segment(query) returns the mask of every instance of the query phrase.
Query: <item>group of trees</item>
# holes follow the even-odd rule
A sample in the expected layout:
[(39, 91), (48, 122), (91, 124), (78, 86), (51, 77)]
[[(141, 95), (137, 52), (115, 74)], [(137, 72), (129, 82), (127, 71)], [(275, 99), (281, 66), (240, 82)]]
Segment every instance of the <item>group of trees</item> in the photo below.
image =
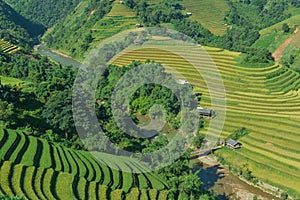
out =
[(220, 42), (216, 43), (224, 48), (236, 51), (247, 53), (249, 56), (246, 57), (246, 62), (252, 62), (269, 63), (273, 61), (271, 54), (267, 49), (256, 49), (251, 47), (260, 36), (259, 31), (264, 28), (268, 27), (285, 19), (291, 16), (284, 11), (288, 8), (288, 3), (285, 1), (269, 1), (265, 0), (261, 1), (253, 0), (241, 0), (236, 2), (228, 1), (230, 9), (226, 15), (225, 19), (226, 23), (232, 27), (227, 31), (226, 35), (222, 37), (221, 44)]
[(1, 84), (1, 78), (0, 81), (0, 120), (4, 121), (6, 126), (9, 126), (13, 124), (14, 122), (14, 118), (16, 114), (16, 104), (19, 103), (19, 98), (20, 94), (18, 90), (9, 86)]
[[(180, 4), (181, 0), (177, 0), (173, 1), (163, 0), (156, 4), (150, 5), (144, 0), (139, 2), (134, 6), (134, 7), (139, 18), (141, 22), (145, 23), (146, 25), (151, 26), (157, 25), (161, 23), (169, 23), (173, 20), (178, 19), (176, 20), (182, 19), (185, 17), (182, 13), (183, 8)], [(133, 3), (128, 3), (130, 7), (132, 7)]]
[(45, 0), (41, 1), (31, 0), (6, 0), (15, 10), (25, 18), (36, 24), (38, 24), (45, 28), (49, 28), (53, 26), (57, 22), (62, 19), (71, 11), (77, 6), (80, 1), (81, 0)]
[(26, 29), (29, 28), (35, 30), (39, 27), (36, 27), (28, 21), (23, 18), (17, 13), (8, 5), (2, 0), (0, 2), (0, 39), (3, 39), (9, 42), (19, 46), (24, 46), (32, 41), (31, 40), (29, 33)]
[(205, 28), (198, 22), (190, 19), (182, 13), (183, 8), (179, 0), (174, 2), (164, 1), (160, 1), (160, 3), (154, 5), (150, 5), (145, 1), (140, 1), (136, 3), (133, 1), (128, 1), (127, 4), (130, 8), (134, 8), (141, 22), (149, 26), (158, 26), (162, 23), (172, 23), (177, 30), (191, 37), (201, 44), (206, 45), (214, 46), (236, 51), (248, 53), (247, 62), (255, 62), (270, 63), (274, 59), (270, 56), (270, 52), (266, 49), (255, 49), (251, 47), (260, 36), (259, 32), (260, 30), (289, 17), (284, 11), (287, 7), (287, 3), (283, 1), (273, 2), (275, 1), (235, 1), (237, 2), (227, 1), (230, 8), (225, 18), (225, 22), (231, 27), (224, 36), (214, 36), (209, 30)]

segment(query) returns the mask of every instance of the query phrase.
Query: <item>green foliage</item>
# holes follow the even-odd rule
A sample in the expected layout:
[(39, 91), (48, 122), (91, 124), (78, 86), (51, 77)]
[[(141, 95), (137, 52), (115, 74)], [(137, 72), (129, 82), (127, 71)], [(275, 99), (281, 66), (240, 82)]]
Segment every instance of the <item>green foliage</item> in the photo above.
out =
[(270, 65), (274, 63), (274, 58), (273, 60), (272, 54), (269, 50), (260, 48), (253, 48), (248, 51), (248, 55), (246, 57), (244, 61), (248, 63), (269, 63)]
[(49, 98), (43, 110), (42, 115), (47, 121), (50, 124), (55, 128), (60, 130), (65, 133), (65, 137), (69, 139), (69, 134), (71, 134), (75, 132), (75, 127), (73, 118), (72, 105), (72, 97), (70, 92), (66, 90), (65, 91), (61, 91), (53, 93)]
[(180, 32), (189, 36), (200, 43), (201, 44), (206, 45), (210, 43), (213, 39), (214, 37), (212, 33), (207, 29), (202, 26), (201, 24), (196, 21), (194, 21), (187, 19), (182, 19), (178, 20), (174, 20), (172, 21), (176, 28), (176, 30)]
[(199, 178), (198, 175), (199, 172), (193, 173), (191, 171), (188, 173), (186, 173), (179, 178), (179, 189), (182, 193), (183, 192), (189, 196), (191, 195), (196, 196), (200, 195), (201, 193), (199, 190), (199, 189), (202, 184), (202, 183)]
[(71, 11), (75, 8), (80, 1), (81, 0), (60, 0), (62, 1), (54, 0), (45, 0), (41, 1), (31, 0), (6, 0), (17, 12), (27, 19), (37, 24), (39, 24), (45, 27), (49, 28), (53, 26), (57, 22), (62, 19)]
[(228, 139), (230, 138), (236, 140), (237, 140), (249, 134), (250, 132), (251, 131), (247, 129), (244, 127), (237, 129), (232, 133), (234, 134), (232, 134), (227, 137)]
[(205, 135), (198, 133), (197, 134), (193, 140), (193, 143), (192, 143), (196, 148), (200, 148), (201, 147), (203, 142), (205, 138)]
[(288, 198), (288, 194), (284, 192), (282, 194), (281, 192), (280, 199), (283, 200), (287, 200)]
[(25, 29), (37, 29), (37, 27), (35, 27), (17, 13), (8, 5), (2, 0), (0, 2), (0, 39), (5, 39), (5, 40), (17, 45), (24, 46), (29, 43), (31, 42), (31, 40), (28, 33)]
[(152, 26), (157, 25), (161, 23), (168, 23), (175, 19), (180, 20), (184, 18), (184, 15), (183, 15), (181, 10), (183, 9), (179, 2), (182, 0), (170, 1), (166, 0), (162, 0), (157, 4), (150, 5), (145, 1), (139, 1), (137, 5), (135, 7), (137, 15), (142, 22), (149, 26)]
[(288, 24), (284, 23), (282, 26), (282, 30), (286, 33), (288, 33), (290, 30), (290, 26), (289, 28)]
[(99, 1), (91, 0), (87, 0), (80, 3), (77, 9), (72, 12), (63, 20), (57, 23), (54, 28), (50, 33), (46, 35), (45, 40), (48, 46), (54, 49), (59, 49), (64, 51), (62, 52), (66, 52), (73, 57), (81, 59), (90, 46), (90, 45), (94, 38), (93, 38), (91, 29), (95, 26), (95, 24), (105, 16), (111, 9), (111, 3), (109, 0)]

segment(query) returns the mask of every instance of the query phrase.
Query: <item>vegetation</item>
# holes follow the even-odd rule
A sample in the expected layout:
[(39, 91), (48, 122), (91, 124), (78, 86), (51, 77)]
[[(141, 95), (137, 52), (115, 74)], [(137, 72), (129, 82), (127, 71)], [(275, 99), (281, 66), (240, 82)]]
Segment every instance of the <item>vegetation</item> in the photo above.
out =
[(63, 20), (57, 23), (54, 28), (50, 33), (46, 35), (45, 40), (48, 46), (54, 49), (58, 49), (65, 52), (73, 57), (81, 60), (84, 54), (90, 47), (92, 41), (94, 40), (93, 35), (93, 28), (96, 24), (100, 20), (111, 10), (111, 2), (108, 0), (101, 1), (91, 0), (85, 0), (80, 3), (76, 9), (72, 12)]
[(240, 128), (234, 131), (233, 134), (229, 135), (228, 138), (228, 139), (230, 138), (236, 140), (238, 140), (243, 137), (249, 134), (251, 132), (248, 130), (244, 127), (243, 127), (241, 128)]
[[(134, 28), (138, 21), (134, 11), (130, 8), (123, 4), (121, 4), (116, 2), (114, 3), (113, 3), (111, 11), (104, 17), (96, 23), (92, 29), (93, 30), (92, 34), (94, 39), (92, 42), (91, 46), (93, 47), (95, 46), (105, 39), (122, 31)], [(127, 1), (125, 2), (129, 2), (131, 1)]]
[[(297, 14), (285, 20), (275, 24), (260, 31), (260, 39), (259, 39), (252, 45), (255, 47), (260, 47), (269, 49), (271, 52), (275, 52), (275, 51), (285, 40), (289, 38), (292, 33), (297, 29), (294, 29), (300, 25), (300, 15)], [(290, 31), (286, 33), (283, 32), (282, 29), (283, 24), (288, 24), (290, 29)]]
[(5, 53), (13, 53), (21, 49), (15, 45), (11, 44), (10, 43), (3, 40), (3, 39), (1, 40), (0, 41), (0, 50), (4, 52)]
[[(125, 158), (99, 152), (93, 152), (93, 156), (86, 151), (75, 130), (72, 109), (72, 87), (77, 73), (76, 69), (60, 65), (32, 51), (33, 37), (43, 34), (46, 28), (51, 28), (42, 39), (52, 48), (82, 60), (87, 52), (105, 39), (123, 30), (133, 28), (138, 23), (147, 26), (157, 26), (170, 27), (190, 36), (200, 44), (212, 46), (180, 48), (180, 52), (189, 54), (194, 58), (198, 58), (200, 63), (205, 61), (196, 53), (198, 48), (204, 48), (209, 54), (218, 67), (223, 79), (227, 93), (227, 116), (222, 134), (223, 138), (238, 139), (243, 145), (242, 149), (235, 152), (226, 147), (216, 152), (221, 162), (228, 165), (235, 173), (256, 184), (263, 181), (279, 188), (278, 194), (282, 199), (299, 196), (299, 140), (299, 115), (300, 64), (299, 43), (290, 43), (283, 53), (283, 58), (279, 64), (275, 65), (271, 54), (293, 33), (295, 38), (300, 24), (300, 17), (295, 15), (299, 9), (299, 1), (291, 0), (270, 1), (266, 0), (220, 1), (201, 1), (197, 6), (193, 0), (160, 0), (142, 1), (128, 0), (123, 4), (106, 0), (101, 1), (89, 0), (46, 1), (42, 3), (34, 0), (5, 0), (0, 2), (0, 146), (0, 186), (1, 200), (10, 196), (14, 199), (28, 198), (33, 199), (182, 199), (214, 199), (213, 195), (203, 193), (200, 189), (201, 183), (196, 172), (190, 172), (188, 166), (191, 149), (169, 166), (152, 173), (134, 173), (135, 169), (143, 169), (139, 162), (128, 162)], [(111, 62), (97, 88), (95, 107), (99, 121), (109, 139), (119, 147), (130, 151), (147, 153), (155, 151), (167, 145), (180, 126), (180, 106), (175, 95), (167, 88), (154, 84), (148, 84), (135, 91), (129, 102), (129, 115), (136, 123), (147, 124), (149, 117), (159, 117), (163, 114), (154, 105), (160, 103), (164, 108), (167, 123), (159, 135), (152, 139), (135, 138), (124, 133), (113, 119), (111, 107), (111, 96), (118, 81), (125, 73), (141, 64), (155, 68), (154, 75), (170, 78), (171, 69), (175, 69), (191, 83), (203, 107), (211, 107), (210, 93), (203, 78), (187, 61), (175, 54), (151, 47), (138, 50), (126, 48), (135, 41), (137, 35), (132, 33), (122, 42), (104, 45), (104, 57), (108, 62), (117, 54), (122, 52), (121, 56)], [(209, 120), (201, 119), (193, 143), (194, 147), (201, 147)], [(100, 149), (91, 137), (84, 142), (95, 151)], [(177, 91), (181, 92), (192, 88), (173, 86)], [(129, 95), (125, 92), (118, 93), (117, 98)], [(150, 74), (145, 66), (143, 73), (145, 77)], [(175, 49), (176, 45), (166, 45), (165, 48)], [(144, 41), (146, 46), (149, 38), (138, 38)], [(120, 171), (124, 166), (131, 173)], [(188, 11), (192, 11), (192, 16), (186, 16)], [(134, 76), (128, 83), (134, 84)], [(94, 159), (95, 154), (103, 162)], [(168, 159), (163, 152), (161, 158)], [(199, 5), (203, 12), (198, 14)], [(107, 146), (103, 145), (99, 147), (106, 150)], [(109, 162), (109, 167), (102, 163)], [(197, 100), (189, 96), (190, 100)], [(215, 10), (204, 9), (208, 7)]]
[[(145, 188), (149, 189), (151, 188), (159, 190), (165, 189), (165, 184), (152, 174), (147, 173), (143, 174), (131, 174), (127, 172), (121, 172), (121, 178), (117, 169), (110, 168), (97, 160), (88, 152), (69, 149), (56, 145), (47, 143), (45, 140), (40, 140), (23, 134), (8, 130), (1, 130), (1, 144), (5, 144), (1, 148), (0, 160), (13, 162), (15, 164), (21, 164), (29, 167), (33, 166), (71, 174), (74, 176), (82, 177), (89, 181), (93, 181), (109, 185), (113, 188), (118, 189), (116, 188), (122, 189), (123, 183), (119, 184), (123, 176), (126, 177), (130, 174), (134, 180), (143, 177), (150, 182), (142, 183), (128, 179), (124, 180), (130, 186), (125, 190), (122, 191), (128, 192), (133, 187), (141, 188), (141, 184), (146, 184)], [(118, 166), (117, 159), (127, 159), (120, 157), (110, 159), (110, 163), (115, 160), (115, 165)], [(130, 168), (137, 167), (141, 167), (137, 162), (127, 166)], [(110, 155), (99, 155), (97, 156), (104, 158)], [(53, 152), (53, 155), (48, 154), (49, 151)], [(106, 178), (110, 182), (105, 182)], [(113, 180), (109, 178), (113, 176)]]
[[(107, 189), (108, 188), (93, 181), (89, 182), (84, 178), (75, 176), (71, 174), (63, 172), (56, 172), (51, 169), (39, 168), (30, 166), (30, 167), (20, 164), (16, 164), (12, 162), (6, 161), (0, 163), (0, 180), (1, 192), (6, 195), (0, 195), (0, 199), (10, 200), (33, 199), (55, 199), (59, 198), (64, 199), (75, 199), (85, 197), (89, 199), (121, 199), (119, 198), (126, 195), (121, 189), (111, 191)], [(150, 192), (154, 191), (159, 195), (166, 192), (164, 190), (160, 191), (153, 189), (148, 189), (143, 191)], [(41, 176), (38, 181), (34, 176)], [(14, 195), (22, 193), (22, 196), (16, 196)], [(125, 196), (131, 196), (134, 195), (130, 193)], [(137, 188), (133, 188), (132, 191), (136, 190), (139, 191)], [(167, 196), (161, 199), (167, 199)], [(132, 197), (138, 197), (137, 195)], [(16, 197), (9, 197), (14, 196)]]
[[(29, 0), (31, 1), (23, 0), (6, 0), (6, 2), (10, 5), (21, 15), (25, 18), (35, 23), (40, 25), (45, 28), (49, 28), (56, 24), (59, 20), (63, 19), (66, 15), (76, 7), (80, 1), (78, 0), (67, 0), (61, 1), (53, 0), (41, 1)], [(40, 34), (42, 33), (41, 31)]]
[(23, 18), (17, 13), (8, 5), (2, 0), (0, 2), (0, 39), (4, 39), (4, 40), (16, 45), (24, 46), (29, 43), (31, 42), (31, 38), (26, 30), (26, 28), (36, 28)]
[(191, 11), (192, 15), (190, 19), (196, 20), (206, 28), (210, 30), (213, 34), (218, 35), (222, 35), (226, 34), (227, 28), (225, 24), (224, 18), (229, 8), (226, 1), (222, 0), (212, 1), (206, 0), (202, 1), (190, 0), (183, 0), (181, 4), (182, 4), (185, 9), (186, 13)]
[[(226, 160), (226, 163), (231, 163), (241, 169), (243, 164), (247, 163), (244, 174), (248, 176), (247, 168), (251, 171), (251, 175), (266, 182), (279, 187), (291, 194), (297, 196), (298, 178), (294, 176), (298, 172), (294, 166), (300, 165), (296, 158), (298, 142), (297, 128), (290, 128), (299, 120), (291, 115), (287, 115), (287, 113), (296, 113), (298, 93), (296, 92), (299, 88), (299, 75), (291, 70), (281, 71), (285, 68), (277, 65), (266, 67), (252, 66), (239, 66), (235, 64), (241, 55), (238, 53), (226, 51), (216, 48), (204, 47), (215, 62), (219, 69), (223, 79), (227, 93), (227, 116), (224, 129), (223, 128), (222, 137), (227, 138), (236, 130), (242, 134), (247, 133), (240, 141), (243, 145), (243, 149), (233, 152), (226, 149), (218, 151), (218, 155)], [(125, 65), (132, 60), (139, 60), (144, 61), (154, 59), (166, 66), (173, 68), (186, 78), (188, 81), (194, 85), (194, 92), (202, 92), (201, 107), (210, 107), (210, 95), (201, 76), (191, 67), (189, 63), (183, 60), (176, 55), (166, 51), (143, 48), (139, 50), (128, 51), (112, 63), (120, 66)], [(240, 131), (242, 123), (247, 131)], [(191, 48), (187, 48), (186, 51), (193, 52)], [(201, 132), (206, 133), (204, 128)], [(174, 45), (169, 47), (174, 49)], [(248, 135), (248, 130), (252, 131)], [(199, 62), (203, 61), (199, 58)], [(274, 73), (278, 74), (273, 76)]]

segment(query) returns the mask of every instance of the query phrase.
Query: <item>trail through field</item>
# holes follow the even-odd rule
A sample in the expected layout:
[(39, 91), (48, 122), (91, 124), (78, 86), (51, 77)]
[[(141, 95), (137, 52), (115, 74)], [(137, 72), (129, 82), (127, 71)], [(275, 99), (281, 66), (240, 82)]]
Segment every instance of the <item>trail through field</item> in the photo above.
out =
[(300, 26), (299, 28), (298, 26), (295, 31), (288, 39), (283, 42), (273, 54), (273, 56), (276, 62), (279, 62), (281, 60), (282, 56), (283, 53), (286, 48), (293, 40), (298, 39), (296, 38), (300, 36), (300, 34), (299, 30)]

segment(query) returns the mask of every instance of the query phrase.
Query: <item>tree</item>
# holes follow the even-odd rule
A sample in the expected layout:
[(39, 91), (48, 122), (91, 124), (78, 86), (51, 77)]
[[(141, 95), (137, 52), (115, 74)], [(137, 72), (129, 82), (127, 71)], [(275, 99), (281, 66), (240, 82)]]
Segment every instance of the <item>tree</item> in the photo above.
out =
[(193, 174), (191, 170), (189, 173), (186, 173), (182, 176), (181, 176), (179, 180), (180, 182), (179, 186), (179, 190), (182, 192), (184, 192), (189, 195), (193, 195), (195, 196), (200, 195), (199, 190), (200, 186), (201, 188), (202, 183), (199, 178), (197, 174), (199, 173), (199, 171), (194, 174)]
[(282, 30), (286, 33), (288, 33), (290, 30), (289, 26), (287, 25), (289, 24), (284, 23), (282, 26)]
[(284, 193), (281, 193), (280, 198), (281, 200), (285, 200), (288, 199), (288, 194), (286, 192), (282, 192)]
[(72, 111), (72, 97), (70, 92), (66, 90), (65, 91), (61, 91), (55, 92), (51, 95), (46, 103), (42, 112), (42, 116), (46, 119), (47, 123), (48, 123), (58, 129), (65, 133), (65, 137), (69, 139), (69, 133), (73, 133), (75, 132), (75, 128)]
[(2, 101), (4, 100), (0, 99), (0, 120), (4, 120), (6, 124), (7, 125), (11, 124), (12, 120), (13, 122), (13, 117), (11, 116), (13, 116), (15, 112), (14, 105), (11, 103), (6, 102), (8, 101)]
[(125, 2), (126, 6), (127, 6), (132, 9), (135, 7), (135, 3), (134, 0), (126, 0)]

